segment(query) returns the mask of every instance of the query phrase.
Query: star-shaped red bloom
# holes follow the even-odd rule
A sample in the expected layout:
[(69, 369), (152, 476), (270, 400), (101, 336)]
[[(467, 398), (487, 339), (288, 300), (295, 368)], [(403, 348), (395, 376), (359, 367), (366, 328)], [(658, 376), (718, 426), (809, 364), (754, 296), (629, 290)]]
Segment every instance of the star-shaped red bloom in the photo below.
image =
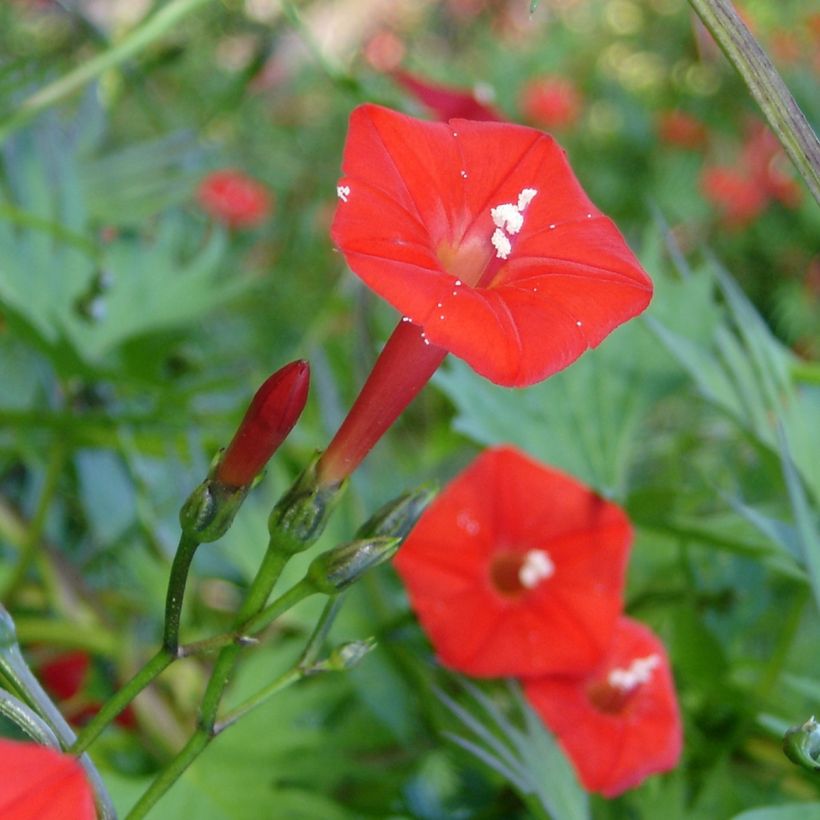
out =
[(422, 517), (393, 562), (407, 588), (411, 604), (443, 664), (472, 676), (523, 676), (582, 673), (593, 667), (606, 649), (622, 605), (622, 588), (632, 532), (624, 512), (569, 476), (542, 465), (509, 446), (487, 450), (449, 484)]
[(555, 734), (573, 764), (585, 789), (611, 797), (637, 785), (650, 775), (673, 768), (679, 760), (682, 748), (682, 727), (674, 685), (663, 643), (646, 627), (623, 616), (618, 624), (607, 654), (591, 673), (577, 678), (549, 677), (524, 680), (524, 691), (529, 702)]
[(557, 142), (538, 130), (510, 124), (453, 119), (448, 123), (425, 122), (374, 105), (362, 105), (352, 113), (343, 162), (344, 175), (336, 189), (340, 200), (331, 233), (356, 275), (422, 329), (429, 343), (443, 348), (466, 360), (476, 371), (498, 384), (521, 386), (536, 383), (571, 363), (589, 347), (594, 347), (617, 326), (641, 312), (650, 301), (653, 285), (612, 221), (598, 211), (581, 188)]
[(96, 814), (92, 790), (79, 763), (75, 758), (46, 747), (33, 744), (0, 739), (0, 816), (8, 820), (94, 820)]

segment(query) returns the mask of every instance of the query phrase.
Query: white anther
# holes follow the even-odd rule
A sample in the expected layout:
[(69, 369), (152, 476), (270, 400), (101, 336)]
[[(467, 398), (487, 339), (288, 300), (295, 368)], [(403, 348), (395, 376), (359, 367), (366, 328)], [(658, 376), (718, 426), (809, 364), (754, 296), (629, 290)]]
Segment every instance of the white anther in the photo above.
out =
[(555, 566), (550, 557), (544, 550), (530, 550), (526, 554), (518, 573), (518, 578), (523, 587), (528, 589), (532, 589), (540, 583), (541, 581), (550, 577), (554, 574)]
[(507, 259), (512, 249), (511, 242), (504, 232), (498, 227), (494, 232), (491, 238), (491, 244), (495, 247), (497, 258), (503, 259)]
[(646, 657), (634, 659), (628, 668), (616, 668), (610, 671), (607, 680), (610, 685), (621, 690), (628, 691), (651, 680), (652, 672), (660, 665), (661, 661), (659, 654), (653, 654)]
[(347, 203), (351, 191), (350, 187), (346, 185), (339, 185), (336, 189), (337, 195), (339, 199), (343, 202)]

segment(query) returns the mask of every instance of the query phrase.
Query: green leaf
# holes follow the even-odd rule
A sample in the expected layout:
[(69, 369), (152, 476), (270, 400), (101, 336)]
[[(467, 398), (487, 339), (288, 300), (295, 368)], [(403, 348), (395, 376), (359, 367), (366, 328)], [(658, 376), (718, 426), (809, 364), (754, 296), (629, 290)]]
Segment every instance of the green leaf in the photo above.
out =
[(750, 810), (734, 815), (733, 820), (820, 820), (820, 803), (793, 803)]

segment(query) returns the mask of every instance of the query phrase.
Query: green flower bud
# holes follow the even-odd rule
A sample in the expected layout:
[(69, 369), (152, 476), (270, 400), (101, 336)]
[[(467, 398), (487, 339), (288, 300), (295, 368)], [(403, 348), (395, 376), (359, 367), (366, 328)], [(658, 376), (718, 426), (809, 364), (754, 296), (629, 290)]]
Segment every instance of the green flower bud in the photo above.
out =
[(803, 724), (791, 728), (784, 734), (783, 745), (784, 754), (794, 763), (810, 771), (820, 771), (820, 725), (813, 716)]
[(362, 525), (357, 532), (357, 538), (365, 538), (377, 536), (394, 536), (403, 540), (409, 533), (435, 495), (435, 490), (429, 486), (423, 485), (416, 489), (405, 493), (387, 503), (374, 513), (369, 520)]
[(343, 643), (333, 649), (327, 659), (318, 665), (323, 671), (342, 671), (353, 668), (361, 662), (365, 656), (375, 649), (377, 644), (375, 638), (366, 639)]
[(307, 578), (313, 585), (317, 591), (329, 595), (334, 595), (346, 589), (354, 583), (368, 570), (391, 559), (395, 555), (401, 539), (393, 537), (377, 537), (375, 538), (355, 541), (345, 544), (323, 553), (313, 560), (308, 569)]

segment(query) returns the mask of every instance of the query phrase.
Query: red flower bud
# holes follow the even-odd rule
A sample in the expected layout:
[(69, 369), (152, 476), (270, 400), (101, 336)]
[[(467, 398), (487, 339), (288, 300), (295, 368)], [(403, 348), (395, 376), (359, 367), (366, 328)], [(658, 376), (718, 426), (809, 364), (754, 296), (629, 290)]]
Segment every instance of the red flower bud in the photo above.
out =
[(299, 359), (283, 367), (267, 379), (255, 395), (236, 433), (216, 469), (214, 478), (223, 484), (233, 487), (247, 486), (257, 476), (292, 429), (302, 412), (307, 398), (310, 372), (308, 362)]

